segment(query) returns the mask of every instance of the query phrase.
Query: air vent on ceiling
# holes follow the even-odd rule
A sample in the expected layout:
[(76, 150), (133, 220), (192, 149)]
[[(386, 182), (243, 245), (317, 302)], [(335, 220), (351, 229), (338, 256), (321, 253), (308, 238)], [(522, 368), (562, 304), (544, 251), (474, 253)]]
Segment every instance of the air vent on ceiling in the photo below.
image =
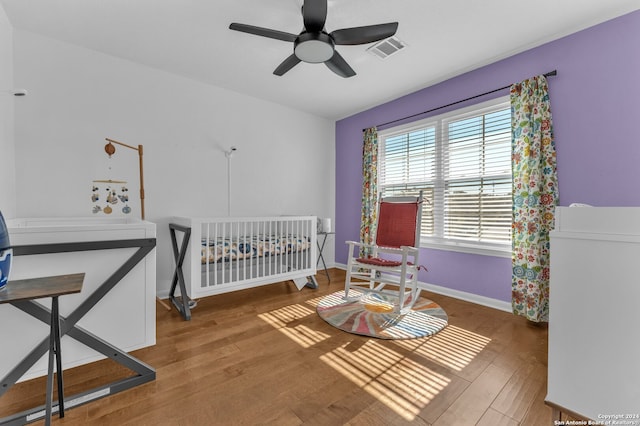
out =
[(379, 42), (367, 49), (371, 53), (380, 58), (384, 59), (390, 56), (406, 47), (406, 43), (403, 42), (396, 37), (393, 36)]

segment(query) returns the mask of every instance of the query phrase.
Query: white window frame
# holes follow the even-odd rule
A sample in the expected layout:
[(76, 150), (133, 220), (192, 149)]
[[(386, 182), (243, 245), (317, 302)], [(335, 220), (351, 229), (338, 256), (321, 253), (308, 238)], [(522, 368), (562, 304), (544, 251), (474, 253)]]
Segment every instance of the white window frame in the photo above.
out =
[[(493, 243), (478, 241), (458, 240), (444, 237), (444, 201), (443, 197), (444, 191), (444, 163), (443, 158), (446, 152), (448, 142), (446, 137), (436, 137), (436, 172), (434, 200), (429, 200), (440, 213), (434, 215), (434, 237), (421, 235), (420, 246), (427, 248), (509, 258), (512, 250), (511, 243)], [(392, 137), (412, 132), (428, 127), (435, 127), (437, 133), (446, 134), (447, 130), (446, 126), (449, 122), (510, 108), (509, 96), (504, 96), (495, 99), (414, 122), (378, 131), (379, 149), (379, 162), (381, 166), (384, 161), (384, 145), (386, 139)], [(378, 189), (380, 193), (385, 189), (380, 175)], [(379, 175), (383, 168), (378, 166)]]

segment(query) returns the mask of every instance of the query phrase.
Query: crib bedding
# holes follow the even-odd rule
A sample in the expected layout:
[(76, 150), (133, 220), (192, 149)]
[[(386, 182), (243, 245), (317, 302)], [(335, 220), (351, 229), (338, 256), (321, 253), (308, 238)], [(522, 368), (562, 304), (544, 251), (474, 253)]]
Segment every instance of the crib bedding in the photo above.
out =
[(261, 235), (234, 237), (202, 238), (201, 243), (201, 264), (225, 262), (237, 260), (281, 255), (307, 251), (311, 246), (311, 238), (303, 236), (290, 235)]

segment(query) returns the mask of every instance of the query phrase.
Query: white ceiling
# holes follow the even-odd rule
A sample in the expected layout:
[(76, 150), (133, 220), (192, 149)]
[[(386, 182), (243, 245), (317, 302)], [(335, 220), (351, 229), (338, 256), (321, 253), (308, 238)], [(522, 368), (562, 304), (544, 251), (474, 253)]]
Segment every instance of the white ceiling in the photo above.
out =
[(322, 64), (300, 63), (281, 78), (271, 73), (294, 50), (291, 43), (228, 30), (229, 23), (236, 22), (270, 28), (296, 34), (302, 30), (301, 0), (0, 0), (14, 28), (33, 32), (150, 66), (210, 84), (271, 101), (331, 119), (339, 119), (506, 57), (640, 8), (639, 0), (328, 0), (326, 31), (396, 21), (400, 24), (396, 36), (409, 46), (384, 61), (365, 51), (369, 46), (336, 46), (338, 50), (356, 72), (356, 76), (347, 79), (337, 76)]

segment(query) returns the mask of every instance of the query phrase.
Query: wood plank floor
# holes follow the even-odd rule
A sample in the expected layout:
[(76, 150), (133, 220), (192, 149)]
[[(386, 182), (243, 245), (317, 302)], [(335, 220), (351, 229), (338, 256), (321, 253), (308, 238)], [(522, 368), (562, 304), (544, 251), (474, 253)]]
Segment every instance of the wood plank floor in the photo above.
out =
[[(280, 283), (200, 300), (191, 321), (184, 321), (175, 310), (169, 312), (157, 304), (157, 344), (132, 354), (156, 369), (157, 377), (153, 382), (68, 410), (64, 419), (54, 418), (53, 425), (252, 425), (257, 424), (304, 425), (522, 425), (543, 426), (552, 425), (550, 408), (545, 405), (547, 364), (547, 329), (507, 313), (431, 293), (422, 293), (440, 304), (449, 315), (449, 326), (431, 338), (391, 341), (372, 339), (345, 333), (330, 326), (317, 316), (314, 307), (321, 297), (342, 288), (344, 272), (333, 268), (330, 286), (323, 273), (318, 274), (320, 289), (297, 291), (293, 283)], [(71, 395), (131, 374), (124, 369), (106, 360), (65, 371), (65, 393)], [(0, 398), (0, 418), (44, 403), (45, 379), (41, 378), (18, 384)]]

